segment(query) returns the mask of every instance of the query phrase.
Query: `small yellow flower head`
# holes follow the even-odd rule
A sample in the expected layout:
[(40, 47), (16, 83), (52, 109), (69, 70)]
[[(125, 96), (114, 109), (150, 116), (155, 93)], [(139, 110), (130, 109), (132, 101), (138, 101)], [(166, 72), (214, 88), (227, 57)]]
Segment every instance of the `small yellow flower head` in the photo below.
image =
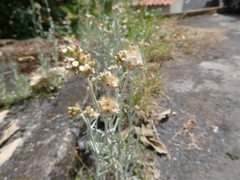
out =
[(115, 99), (111, 97), (108, 97), (102, 96), (98, 102), (99, 108), (102, 114), (105, 115), (109, 115), (114, 114), (119, 112), (119, 106)]
[(129, 50), (125, 50), (121, 51), (114, 57), (117, 61), (117, 63), (121, 65), (130, 70), (132, 70), (136, 68), (134, 67), (139, 67), (143, 66), (142, 57), (139, 50), (139, 47), (133, 44), (131, 44), (128, 49)]
[(100, 73), (100, 77), (99, 80), (103, 83), (105, 87), (109, 89), (114, 89), (114, 91), (117, 87), (118, 89), (119, 82), (118, 78), (112, 74), (111, 73), (110, 71), (103, 70), (105, 71), (102, 73)]
[(76, 107), (68, 107), (68, 114), (69, 114), (73, 117), (75, 117), (83, 112), (81, 109), (79, 104), (77, 102), (75, 106)]
[(83, 114), (85, 115), (83, 116), (85, 116), (92, 119), (96, 119), (99, 115), (98, 113), (93, 110), (95, 109), (93, 109), (89, 106), (87, 106)]

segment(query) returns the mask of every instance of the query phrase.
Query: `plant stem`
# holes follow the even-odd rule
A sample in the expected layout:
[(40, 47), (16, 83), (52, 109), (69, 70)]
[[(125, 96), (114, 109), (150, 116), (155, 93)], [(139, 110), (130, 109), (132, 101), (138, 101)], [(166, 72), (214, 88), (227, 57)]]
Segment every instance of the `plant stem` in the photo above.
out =
[(100, 113), (100, 112), (97, 100), (93, 90), (92, 85), (89, 79), (90, 78), (85, 78), (87, 79), (87, 83), (90, 90), (90, 92), (94, 106), (97, 112)]
[(100, 168), (99, 170), (100, 164), (99, 166), (99, 161), (101, 157), (100, 157), (105, 146), (107, 142), (108, 136), (108, 127), (107, 120), (104, 116), (105, 131), (104, 136), (104, 140), (100, 150), (98, 154), (97, 155), (96, 170), (95, 176), (95, 180), (98, 180), (99, 176), (99, 172)]
[[(123, 110), (124, 96), (124, 95), (127, 85), (128, 82), (130, 77), (130, 71), (127, 71), (127, 76), (126, 76), (124, 84), (121, 92), (120, 99), (120, 110), (121, 114), (120, 117), (120, 121), (118, 125), (118, 130), (117, 134), (119, 142), (118, 145), (118, 153), (119, 153), (117, 158), (120, 163), (121, 161), (121, 160), (122, 152), (121, 154), (122, 148), (121, 150), (122, 146), (122, 142), (124, 141), (124, 138), (123, 138), (121, 133), (122, 129), (122, 123), (121, 125), (122, 121), (121, 121), (123, 118), (123, 112), (124, 114)], [(120, 172), (118, 172), (118, 177), (116, 178), (120, 179)]]
[(95, 153), (97, 153), (98, 155), (99, 151), (96, 145), (95, 140), (93, 137), (93, 134), (91, 126), (89, 122), (85, 117), (83, 114), (80, 114), (81, 117), (84, 121), (87, 127), (87, 131), (91, 140), (92, 146), (93, 150), (94, 148)]

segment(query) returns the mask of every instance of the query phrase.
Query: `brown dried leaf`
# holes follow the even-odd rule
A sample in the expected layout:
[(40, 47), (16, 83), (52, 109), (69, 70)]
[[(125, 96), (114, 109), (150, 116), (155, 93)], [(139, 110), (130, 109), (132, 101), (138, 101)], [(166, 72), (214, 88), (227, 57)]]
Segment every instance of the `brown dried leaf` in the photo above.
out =
[(152, 128), (148, 128), (144, 126), (144, 125), (143, 123), (141, 127), (142, 135), (143, 136), (150, 137), (154, 137), (154, 130)]
[(20, 128), (16, 123), (12, 121), (13, 122), (11, 122), (7, 125), (3, 131), (3, 134), (0, 139), (0, 145), (1, 145), (13, 135), (16, 131), (20, 129)]
[(3, 120), (9, 111), (10, 110), (5, 110), (1, 112), (0, 113), (0, 122)]
[(146, 128), (149, 129), (153, 129), (154, 123), (153, 125), (153, 121), (150, 123), (146, 124)]
[(160, 170), (155, 170), (152, 180), (160, 180), (161, 179), (161, 175)]
[(121, 134), (124, 139), (128, 138), (129, 133), (128, 135), (127, 130), (123, 130), (122, 132), (121, 130)]
[(155, 140), (152, 138), (146, 138), (145, 136), (141, 136), (140, 141), (141, 139), (141, 143), (142, 142), (153, 147), (158, 153), (163, 154), (168, 154), (168, 151), (166, 147), (162, 142)]
[(54, 68), (50, 68), (51, 73), (55, 75), (59, 75), (63, 77), (69, 72), (64, 68), (66, 67), (52, 67)]
[(11, 157), (13, 153), (16, 149), (22, 140), (22, 138), (20, 137), (9, 144), (5, 146), (1, 149), (0, 150), (0, 166), (5, 162)]
[(42, 72), (43, 71), (39, 68), (34, 72), (32, 72), (29, 76), (29, 84), (32, 88), (33, 87), (40, 83), (41, 82), (47, 81), (46, 80), (46, 74)]
[(142, 127), (141, 128), (139, 127), (134, 127), (135, 131), (137, 134), (141, 134), (141, 136), (152, 137), (154, 137), (154, 130), (151, 128), (149, 128), (145, 127), (142, 123)]
[(181, 40), (187, 39), (186, 38), (183, 34), (177, 33), (174, 35), (174, 38)]
[(149, 117), (144, 111), (139, 110), (138, 109), (137, 114), (139, 118), (139, 119), (143, 120), (144, 124), (145, 122), (146, 124), (151, 122), (151, 119)]
[(35, 60), (35, 57), (31, 56), (22, 56), (24, 57), (19, 57), (18, 60), (20, 62), (33, 61)]
[(165, 118), (169, 116), (170, 115), (176, 115), (176, 112), (175, 112), (170, 109), (169, 109), (167, 110), (166, 110), (162, 112), (159, 114), (157, 119), (159, 120), (157, 121), (160, 121)]
[(140, 134), (141, 132), (141, 128), (136, 126), (134, 127), (136, 134)]
[[(47, 76), (45, 72), (39, 68), (36, 71), (31, 73), (29, 77), (29, 84), (32, 88), (33, 87), (40, 83), (48, 81)], [(56, 76), (65, 77), (67, 73), (67, 70), (63, 67), (53, 67), (55, 68), (50, 68), (50, 70), (48, 71), (50, 71), (52, 75)]]

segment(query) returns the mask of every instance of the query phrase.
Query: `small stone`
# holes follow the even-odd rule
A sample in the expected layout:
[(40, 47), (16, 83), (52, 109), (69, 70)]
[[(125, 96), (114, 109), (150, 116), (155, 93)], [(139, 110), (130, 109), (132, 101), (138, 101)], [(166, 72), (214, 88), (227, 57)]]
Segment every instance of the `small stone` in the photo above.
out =
[(219, 127), (217, 126), (212, 126), (214, 134), (215, 133), (217, 133), (219, 129)]
[(227, 151), (226, 153), (232, 160), (236, 160), (239, 159), (239, 156), (235, 153), (232, 151)]

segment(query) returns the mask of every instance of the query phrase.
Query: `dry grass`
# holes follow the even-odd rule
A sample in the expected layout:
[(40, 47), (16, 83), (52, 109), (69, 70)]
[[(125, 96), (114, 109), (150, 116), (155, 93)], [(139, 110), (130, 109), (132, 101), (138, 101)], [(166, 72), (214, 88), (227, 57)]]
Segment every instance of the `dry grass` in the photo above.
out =
[(178, 19), (169, 19), (165, 21), (163, 21), (162, 27), (164, 30), (166, 34), (166, 38), (172, 46), (173, 47), (172, 51), (172, 55), (173, 59), (181, 57), (184, 53), (186, 55), (190, 54), (192, 58), (196, 58), (198, 54), (199, 55), (204, 53), (202, 52), (207, 52), (211, 51), (215, 48), (217, 44), (221, 42), (227, 38), (225, 35), (228, 31), (228, 29), (222, 28), (214, 28), (216, 27), (208, 28), (197, 28), (184, 26), (179, 24), (177, 20)]
[(136, 82), (134, 83), (138, 84), (138, 85), (135, 91), (135, 104), (139, 106), (142, 111), (147, 112), (151, 106), (152, 102), (153, 102), (152, 99), (154, 95), (159, 95), (159, 94), (161, 91), (161, 83), (162, 85), (161, 76), (161, 69), (163, 65), (163, 61), (159, 61), (159, 62), (148, 63), (145, 65), (147, 69), (147, 70), (140, 74), (136, 80)]

